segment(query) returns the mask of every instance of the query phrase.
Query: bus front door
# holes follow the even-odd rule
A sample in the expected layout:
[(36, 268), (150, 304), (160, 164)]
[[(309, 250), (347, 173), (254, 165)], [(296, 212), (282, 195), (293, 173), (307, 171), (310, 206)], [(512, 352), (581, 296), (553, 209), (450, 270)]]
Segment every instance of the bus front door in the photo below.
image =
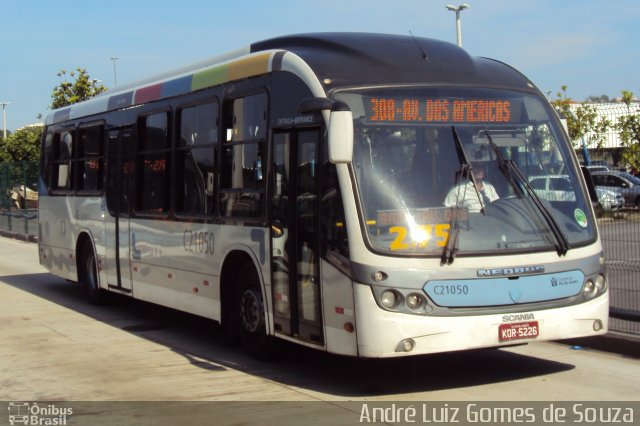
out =
[(129, 225), (131, 185), (134, 172), (134, 162), (132, 129), (126, 128), (108, 132), (107, 149), (108, 154), (106, 199), (108, 212), (109, 213), (105, 219), (105, 232), (106, 254), (105, 265), (109, 289), (131, 294), (132, 286), (130, 259), (130, 238)]
[(274, 133), (273, 139), (272, 208), (271, 246), (272, 286), (274, 306), (274, 325), (277, 332), (321, 345), (324, 341), (322, 323), (319, 267), (320, 242), (319, 235), (319, 147), (321, 139), (320, 127), (308, 129)]

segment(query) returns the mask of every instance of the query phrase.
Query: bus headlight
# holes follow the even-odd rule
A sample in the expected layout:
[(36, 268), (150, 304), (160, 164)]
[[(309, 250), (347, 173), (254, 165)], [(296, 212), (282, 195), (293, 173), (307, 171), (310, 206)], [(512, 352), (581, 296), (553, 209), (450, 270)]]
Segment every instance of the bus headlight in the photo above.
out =
[(429, 315), (433, 312), (433, 308), (427, 295), (415, 289), (382, 287), (376, 286), (371, 286), (374, 298), (378, 306), (385, 310), (397, 313), (416, 315)]
[(595, 282), (590, 279), (588, 279), (585, 284), (583, 288), (583, 295), (588, 298), (592, 298), (597, 294)]
[(400, 298), (399, 294), (392, 290), (385, 290), (381, 295), (380, 302), (382, 306), (388, 309), (393, 309), (398, 305)]
[(406, 306), (413, 310), (421, 308), (424, 304), (425, 303), (424, 299), (421, 295), (416, 293), (411, 293), (413, 294), (409, 294), (406, 298)]
[(595, 286), (598, 293), (603, 293), (606, 291), (607, 285), (604, 275), (600, 274), (595, 278)]

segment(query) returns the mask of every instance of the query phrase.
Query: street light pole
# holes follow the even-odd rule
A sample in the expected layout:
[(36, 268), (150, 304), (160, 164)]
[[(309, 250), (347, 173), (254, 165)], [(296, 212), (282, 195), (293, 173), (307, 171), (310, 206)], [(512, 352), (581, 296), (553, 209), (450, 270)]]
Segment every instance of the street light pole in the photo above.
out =
[(456, 23), (457, 41), (457, 45), (462, 48), (462, 43), (461, 22), (460, 15), (461, 11), (469, 7), (469, 5), (467, 4), (463, 4), (456, 7), (452, 5), (446, 5), (447, 9), (456, 13)]
[(116, 61), (120, 58), (116, 57), (112, 57), (110, 58), (113, 62), (114, 82), (114, 87), (117, 87), (117, 80), (116, 65)]
[(0, 105), (2, 105), (3, 115), (3, 140), (6, 141), (7, 137), (6, 115), (6, 106), (10, 103), (8, 102), (0, 102)]

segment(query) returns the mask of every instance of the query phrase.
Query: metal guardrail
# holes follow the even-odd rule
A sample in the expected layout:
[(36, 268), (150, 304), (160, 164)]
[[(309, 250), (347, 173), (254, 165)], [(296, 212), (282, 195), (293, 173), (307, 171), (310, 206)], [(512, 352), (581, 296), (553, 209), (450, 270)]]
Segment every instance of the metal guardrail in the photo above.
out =
[[(640, 336), (640, 208), (629, 208), (616, 218), (600, 220), (600, 227), (611, 297), (609, 329), (612, 331)], [(625, 146), (620, 134), (619, 124), (624, 117), (640, 114), (640, 103), (634, 102), (629, 105), (619, 102), (613, 103), (598, 103), (588, 104), (596, 113), (599, 119), (607, 119), (610, 125), (606, 133), (599, 138), (595, 134), (587, 133), (583, 139), (589, 143), (589, 155), (592, 165), (606, 166), (611, 170), (625, 170), (637, 173), (637, 170), (632, 170), (626, 162), (624, 154), (629, 148)], [(573, 108), (580, 108), (581, 104), (575, 104)]]
[(34, 239), (37, 235), (37, 186), (38, 165), (35, 161), (21, 161), (20, 162), (4, 163), (0, 164), (0, 231), (11, 235), (22, 236), (26, 239)]
[(610, 310), (610, 317), (623, 320), (629, 321), (640, 322), (640, 312), (631, 310), (612, 307)]

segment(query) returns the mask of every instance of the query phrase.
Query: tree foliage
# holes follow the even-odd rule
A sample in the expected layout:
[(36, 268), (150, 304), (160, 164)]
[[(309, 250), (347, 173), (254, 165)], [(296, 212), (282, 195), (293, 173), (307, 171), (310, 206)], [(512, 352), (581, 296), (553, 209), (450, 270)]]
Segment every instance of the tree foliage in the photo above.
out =
[(40, 156), (40, 143), (43, 130), (42, 126), (32, 126), (20, 129), (11, 134), (0, 146), (0, 162), (10, 162), (28, 160), (37, 162)]
[[(640, 170), (640, 108), (633, 108), (634, 96), (631, 91), (622, 90), (622, 102), (627, 106), (627, 114), (619, 117), (614, 124), (606, 118), (598, 115), (597, 109), (593, 105), (582, 104), (573, 109), (575, 102), (566, 96), (567, 86), (562, 86), (562, 91), (557, 93), (557, 99), (551, 102), (554, 106), (567, 120), (570, 138), (575, 148), (580, 147), (583, 139), (588, 148), (602, 148), (607, 136), (607, 131), (611, 129), (617, 131), (620, 138), (622, 149), (622, 161), (636, 170)], [(609, 98), (604, 95), (598, 99), (590, 96), (589, 101), (604, 100)]]
[(606, 133), (612, 127), (612, 123), (606, 118), (598, 115), (596, 108), (590, 105), (584, 104), (579, 105), (575, 110), (571, 108), (576, 102), (566, 96), (566, 91), (568, 86), (562, 86), (562, 92), (557, 92), (557, 99), (551, 102), (554, 106), (567, 120), (569, 136), (575, 148), (581, 147), (583, 140), (588, 148), (601, 148), (607, 136)]
[(107, 90), (107, 88), (98, 81), (90, 78), (85, 68), (77, 68), (76, 72), (72, 71), (68, 74), (74, 81), (67, 81), (67, 71), (63, 69), (57, 74), (62, 80), (60, 84), (53, 89), (51, 109), (55, 109), (63, 107), (89, 99)]
[(619, 134), (621, 140), (621, 144), (623, 148), (622, 155), (623, 160), (636, 170), (640, 170), (640, 115), (632, 111), (631, 105), (633, 98), (633, 93), (630, 91), (622, 91), (622, 101), (627, 105), (628, 114), (619, 118), (615, 127)]

